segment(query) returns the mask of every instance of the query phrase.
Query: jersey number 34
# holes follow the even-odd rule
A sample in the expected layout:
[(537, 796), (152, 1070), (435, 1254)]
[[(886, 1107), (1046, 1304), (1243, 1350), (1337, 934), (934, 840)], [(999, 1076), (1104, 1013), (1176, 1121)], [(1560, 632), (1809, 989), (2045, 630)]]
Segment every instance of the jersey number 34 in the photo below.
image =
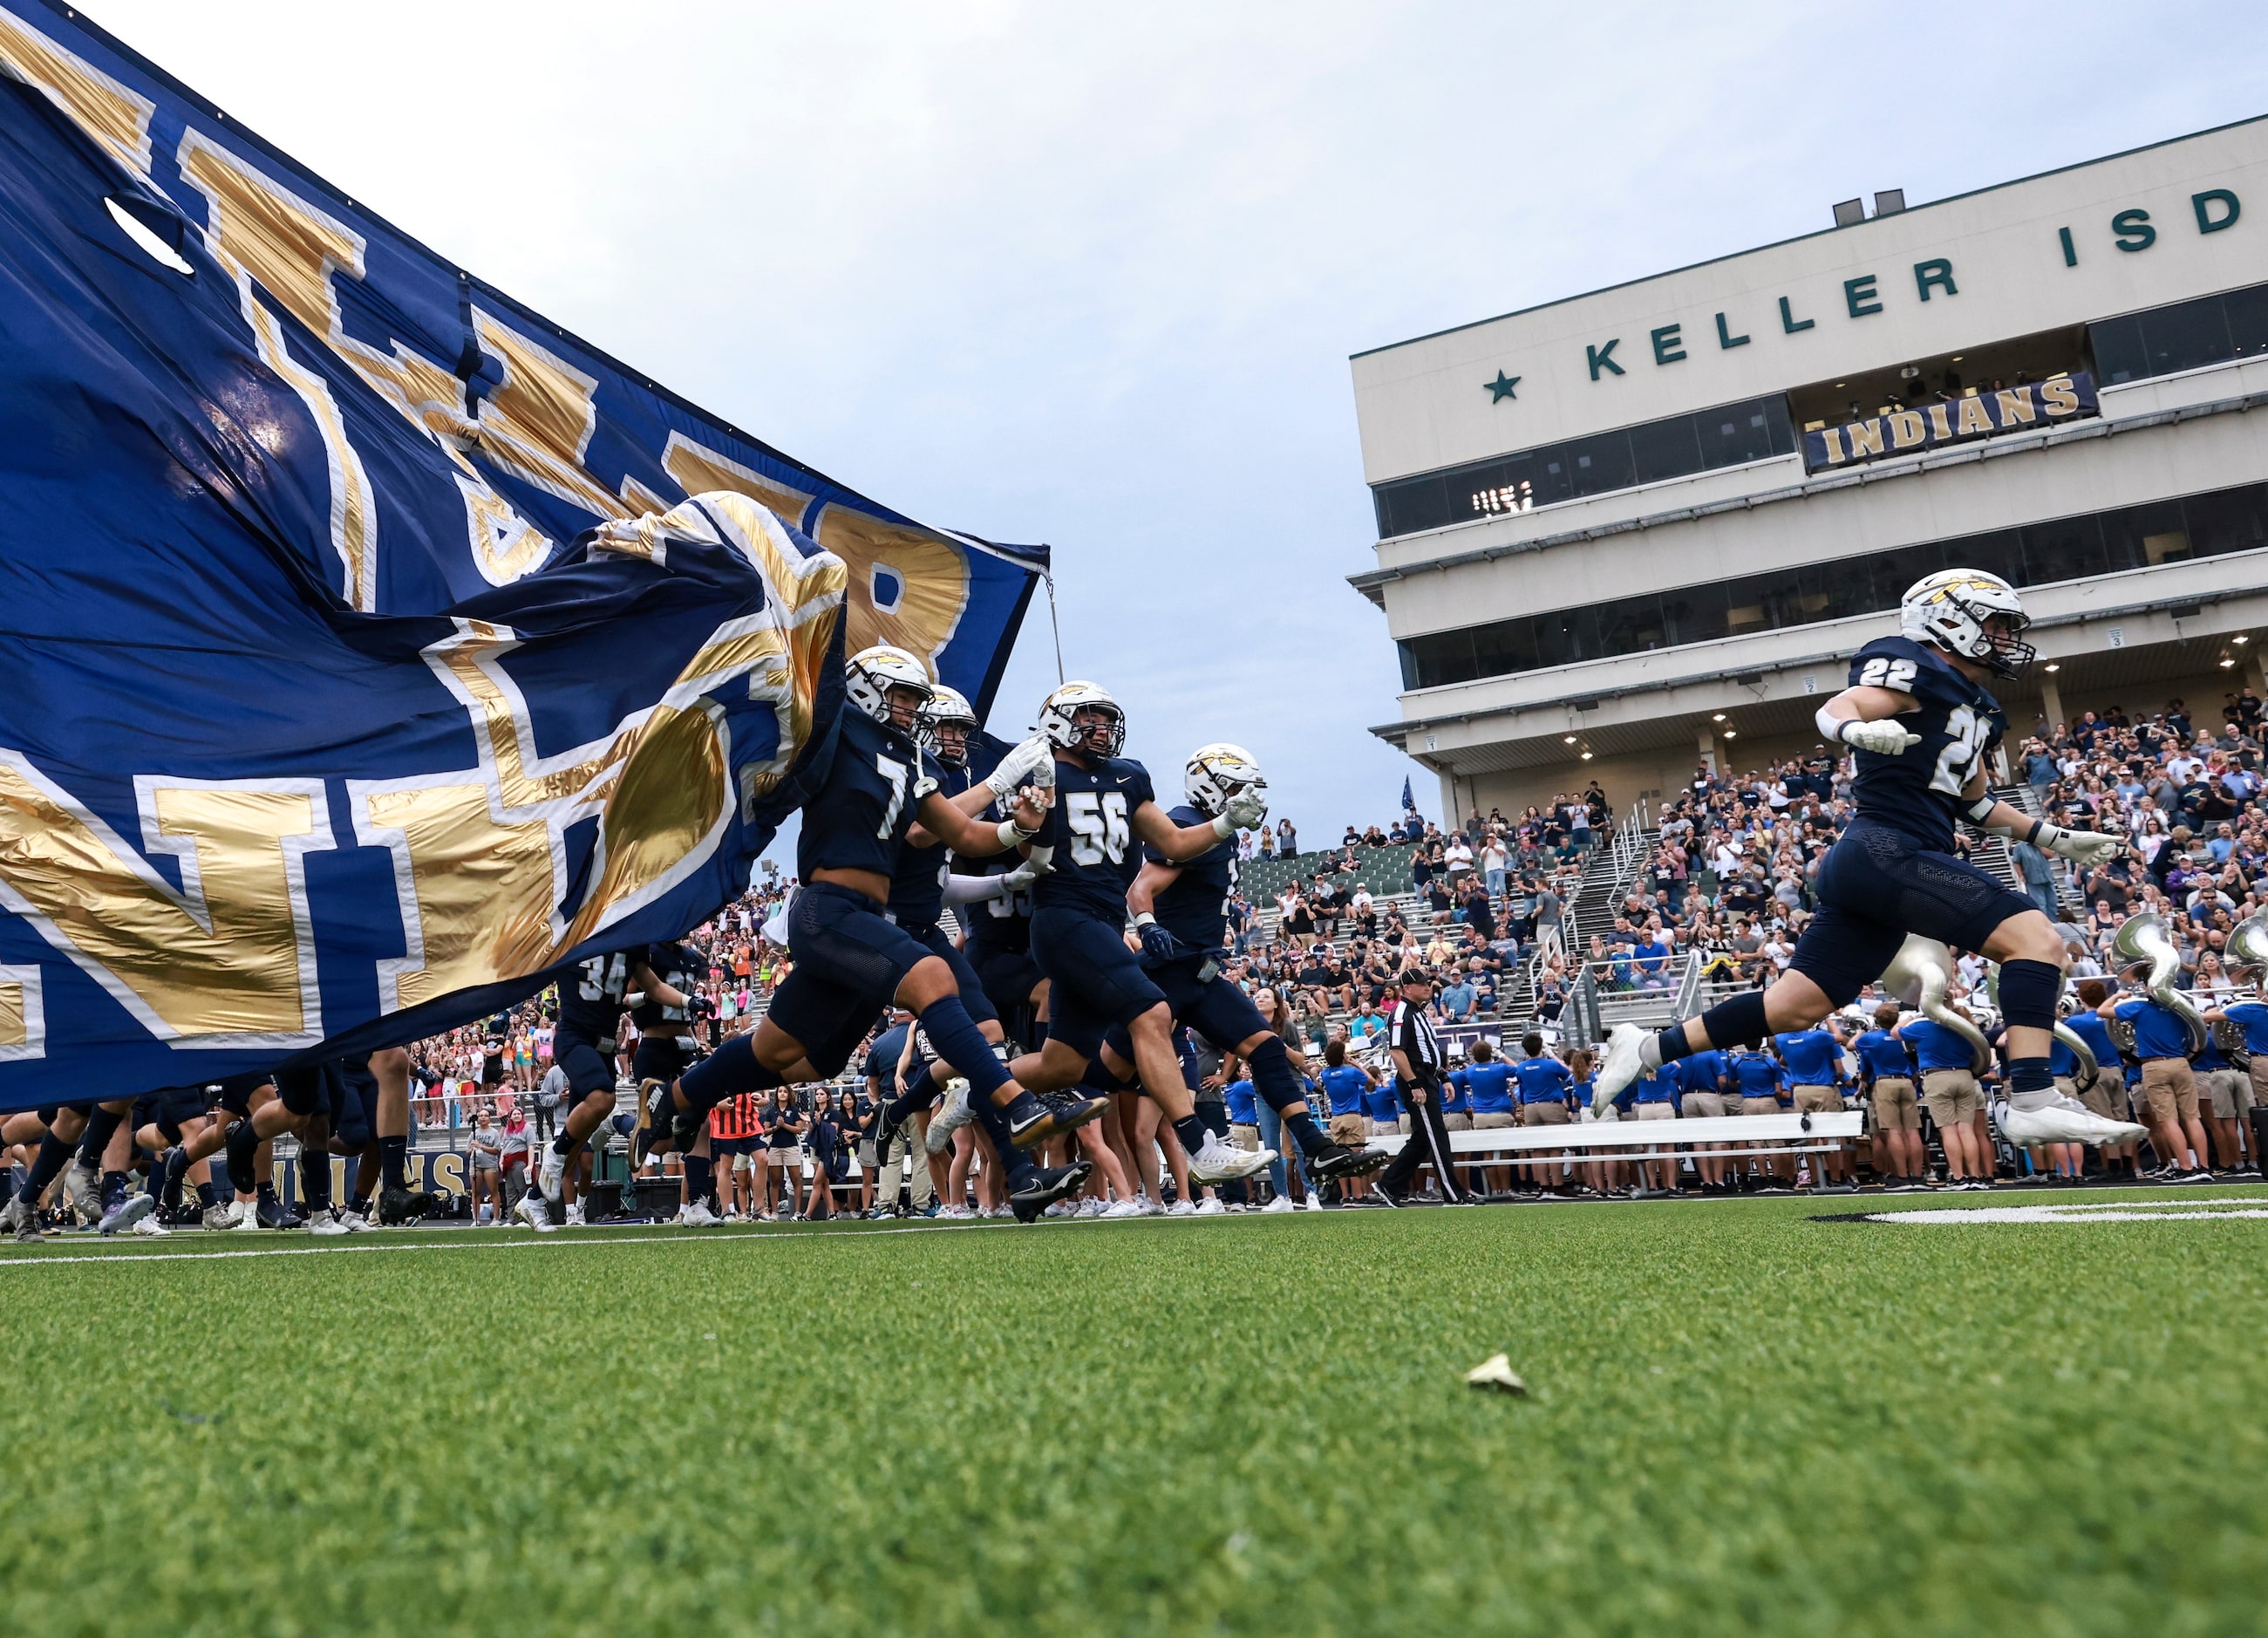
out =
[(1096, 866), (1107, 860), (1115, 866), (1123, 863), (1130, 837), (1125, 794), (1116, 792), (1069, 793), (1065, 799), (1065, 819), (1072, 835), (1071, 852), (1074, 861), (1082, 866)]

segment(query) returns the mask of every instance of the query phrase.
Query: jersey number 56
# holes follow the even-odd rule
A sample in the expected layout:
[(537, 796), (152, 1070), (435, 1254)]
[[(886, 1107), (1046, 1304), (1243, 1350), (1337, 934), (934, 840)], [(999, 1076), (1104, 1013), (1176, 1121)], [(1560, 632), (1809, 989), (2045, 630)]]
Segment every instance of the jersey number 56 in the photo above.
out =
[(1074, 861), (1082, 866), (1096, 866), (1107, 860), (1114, 865), (1123, 863), (1130, 836), (1125, 795), (1121, 792), (1091, 793), (1071, 793), (1065, 799), (1065, 820), (1072, 834), (1071, 852)]

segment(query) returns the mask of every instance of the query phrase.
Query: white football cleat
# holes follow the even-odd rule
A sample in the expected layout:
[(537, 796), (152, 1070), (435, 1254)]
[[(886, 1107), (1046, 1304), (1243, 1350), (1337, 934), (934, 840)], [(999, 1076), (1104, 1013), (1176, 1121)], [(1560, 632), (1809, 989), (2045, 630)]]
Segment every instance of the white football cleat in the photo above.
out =
[(677, 1221), (680, 1227), (700, 1228), (718, 1226), (724, 1221), (711, 1212), (703, 1200), (693, 1200), (681, 1209)]
[(1610, 1034), (1603, 1061), (1594, 1081), (1591, 1106), (1596, 1110), (1609, 1104), (1651, 1067), (1645, 1061), (1646, 1045), (1653, 1033), (1637, 1024), (1624, 1023), (1616, 1025)]
[(931, 1117), (924, 1137), (924, 1146), (929, 1155), (937, 1155), (946, 1153), (954, 1133), (974, 1120), (975, 1116), (968, 1105), (969, 1087), (966, 1080), (957, 1078), (948, 1081), (942, 1106)]
[(546, 1144), (539, 1173), (539, 1186), (545, 1199), (556, 1205), (562, 1198), (565, 1158), (554, 1147)]
[(1262, 1214), (1280, 1214), (1292, 1212), (1297, 1209), (1288, 1195), (1275, 1195), (1265, 1206), (1259, 1208)]
[(556, 1231), (544, 1203), (539, 1193), (531, 1193), (523, 1197), (515, 1208), (515, 1214), (530, 1228), (541, 1233), (549, 1233)]
[(1189, 1175), (1195, 1182), (1204, 1184), (1214, 1184), (1249, 1177), (1260, 1171), (1278, 1156), (1273, 1149), (1242, 1150), (1224, 1142), (1217, 1133), (1208, 1133), (1206, 1140), (1197, 1154), (1189, 1157)]
[(567, 1206), (565, 1215), (565, 1226), (571, 1228), (586, 1228), (584, 1203), (580, 1199)]
[(306, 1226), (309, 1234), (317, 1236), (339, 1236), (350, 1233), (341, 1215), (334, 1210), (327, 1209), (314, 1214), (308, 1220)]
[(161, 1225), (154, 1215), (142, 1217), (132, 1225), (131, 1232), (138, 1236), (155, 1237), (169, 1237), (173, 1231)]
[(2116, 1145), (2144, 1137), (2146, 1130), (2139, 1125), (2112, 1120), (2095, 1114), (2080, 1102), (2058, 1093), (2049, 1093), (2045, 1103), (2034, 1109), (2018, 1109), (2013, 1101), (1999, 1118), (2001, 1132), (2014, 1146), (2026, 1147), (2053, 1143), (2077, 1143), (2091, 1146)]

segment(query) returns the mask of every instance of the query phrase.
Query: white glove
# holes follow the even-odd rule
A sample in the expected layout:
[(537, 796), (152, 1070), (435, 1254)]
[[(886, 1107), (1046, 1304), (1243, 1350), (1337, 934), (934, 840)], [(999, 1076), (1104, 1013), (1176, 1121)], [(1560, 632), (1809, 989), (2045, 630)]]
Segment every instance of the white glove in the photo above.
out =
[(1837, 737), (1852, 748), (1887, 756), (1898, 756), (1912, 746), (1919, 743), (1922, 736), (1908, 732), (1892, 719), (1875, 720), (1848, 720), (1838, 729)]
[(1249, 789), (1243, 789), (1230, 797), (1226, 806), (1225, 815), (1235, 829), (1243, 830), (1255, 830), (1264, 822), (1268, 809), (1264, 797)]
[(1052, 789), (1054, 783), (1054, 761), (1051, 745), (1042, 735), (1035, 735), (1013, 748), (986, 778), (985, 785), (996, 798), (1005, 799), (1027, 784), (1035, 784)]
[(2127, 843), (2123, 836), (2088, 830), (2072, 830), (2042, 822), (2033, 839), (2035, 845), (2048, 852), (2087, 867), (2106, 861), (2123, 850)]
[(1000, 885), (1000, 896), (1005, 896), (1027, 889), (1043, 873), (1036, 860), (1028, 860), (998, 878)]

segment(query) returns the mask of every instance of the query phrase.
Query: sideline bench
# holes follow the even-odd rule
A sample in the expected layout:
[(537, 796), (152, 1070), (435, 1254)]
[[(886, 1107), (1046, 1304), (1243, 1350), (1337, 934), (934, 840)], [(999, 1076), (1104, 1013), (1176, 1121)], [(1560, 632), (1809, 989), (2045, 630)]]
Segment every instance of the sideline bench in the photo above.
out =
[[(1832, 1152), (1863, 1136), (1865, 1116), (1859, 1111), (1823, 1111), (1764, 1116), (1576, 1122), (1563, 1125), (1496, 1128), (1448, 1133), (1454, 1155), (1553, 1153), (1572, 1150), (1594, 1152), (1577, 1158), (1678, 1159), (1699, 1144), (1730, 1145), (1715, 1152), (1726, 1157)], [(1369, 1146), (1389, 1154), (1397, 1153), (1410, 1139), (1398, 1134), (1371, 1138)]]

